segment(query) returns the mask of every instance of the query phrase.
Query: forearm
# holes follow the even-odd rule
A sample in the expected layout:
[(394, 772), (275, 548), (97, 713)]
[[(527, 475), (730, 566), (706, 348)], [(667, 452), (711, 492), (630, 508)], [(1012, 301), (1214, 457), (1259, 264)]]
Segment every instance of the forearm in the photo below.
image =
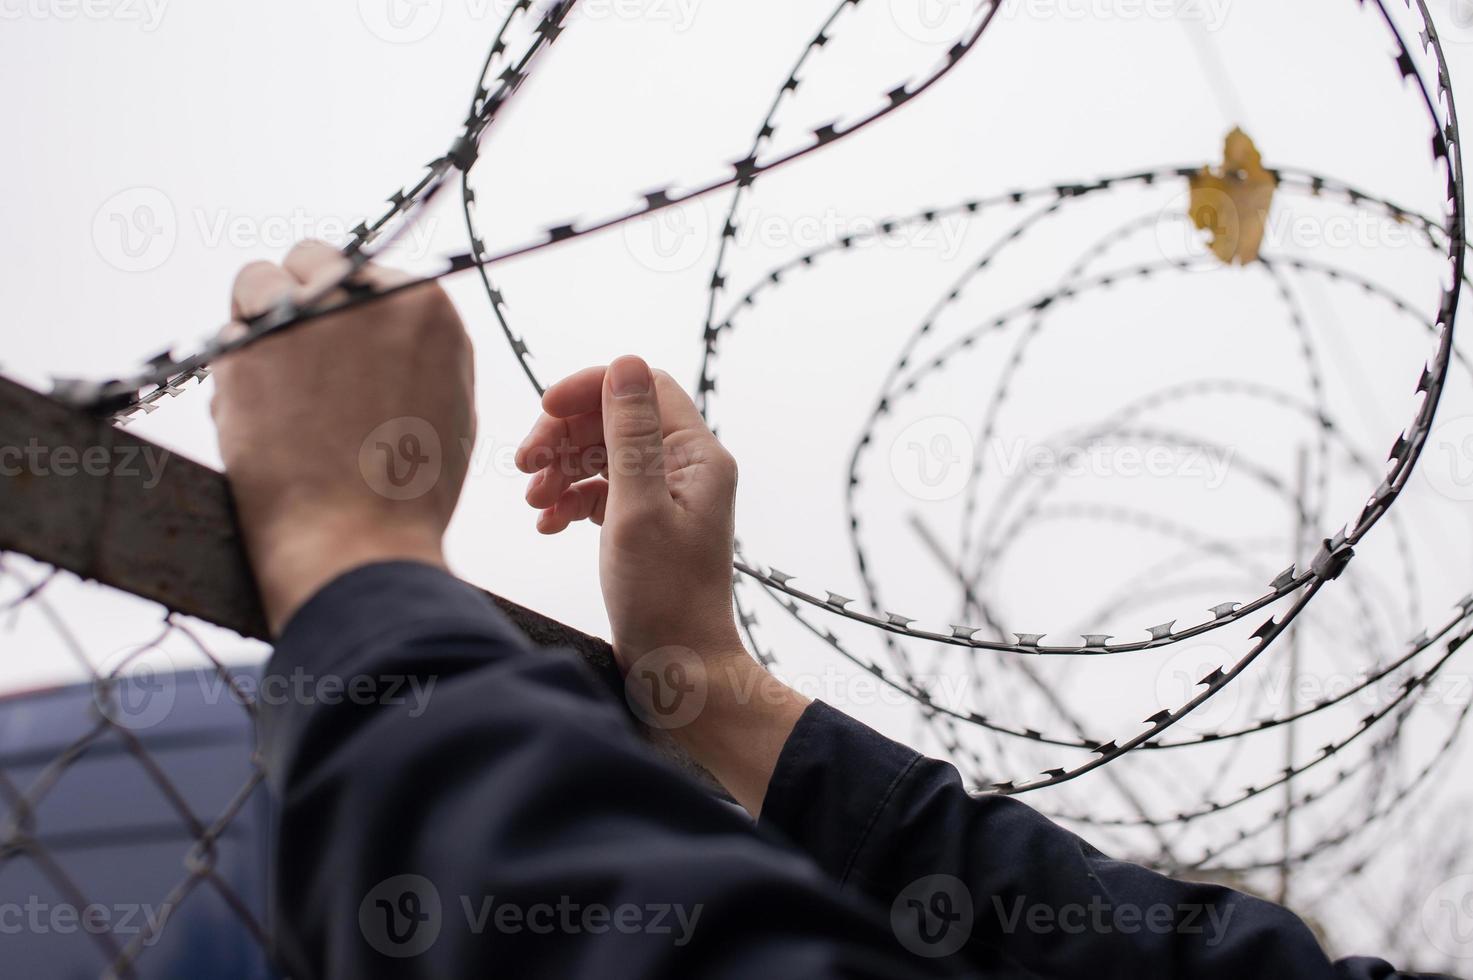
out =
[(963, 894), (973, 913), (966, 951), (973, 963), (1004, 963), (1053, 978), (1088, 977), (1190, 976), (1199, 980), (1350, 978), (1378, 976), (1379, 960), (1331, 964), (1303, 923), (1285, 909), (1223, 888), (1168, 879), (1135, 865), (1112, 860), (1021, 803), (1004, 797), (970, 797), (953, 767), (924, 758), (819, 703), (803, 716), (778, 764), (764, 810), (763, 823), (785, 834), (813, 857), (840, 885), (887, 906), (933, 875), (950, 876), (962, 893), (947, 900), (959, 907)]

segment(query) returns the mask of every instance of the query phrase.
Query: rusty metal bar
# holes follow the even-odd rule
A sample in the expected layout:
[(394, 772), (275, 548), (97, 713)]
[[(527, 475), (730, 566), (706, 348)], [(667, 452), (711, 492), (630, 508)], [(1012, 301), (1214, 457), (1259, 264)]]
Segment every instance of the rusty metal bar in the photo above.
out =
[[(0, 550), (19, 553), (251, 638), (270, 639), (255, 583), (246, 559), (227, 481), (220, 473), (116, 427), (108, 420), (73, 408), (8, 379), (0, 378)], [(622, 703), (624, 689), (608, 643), (489, 592), (488, 596), (538, 647), (571, 649), (584, 660)], [(646, 731), (645, 736), (684, 770), (702, 774), (664, 734)]]
[[(0, 378), (0, 549), (18, 552), (255, 639), (270, 639), (241, 541), (227, 482), (220, 473), (9, 380)], [(572, 648), (599, 669), (613, 668), (609, 644), (495, 595), (489, 596), (539, 646)]]

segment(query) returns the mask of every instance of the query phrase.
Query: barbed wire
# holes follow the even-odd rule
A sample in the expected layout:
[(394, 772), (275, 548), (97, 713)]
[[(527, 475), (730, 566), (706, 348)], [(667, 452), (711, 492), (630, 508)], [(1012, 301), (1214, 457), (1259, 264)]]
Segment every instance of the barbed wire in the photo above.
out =
[[(144, 370), (126, 378), (98, 383), (69, 379), (58, 382), (55, 393), (61, 400), (124, 420), (163, 397), (177, 394), (215, 359), (250, 344), (268, 334), (292, 328), (335, 312), (340, 313), (473, 268), (482, 269), (572, 241), (735, 187), (748, 186), (762, 176), (788, 166), (848, 138), (894, 113), (939, 83), (974, 49), (1000, 9), (999, 0), (979, 0), (966, 31), (947, 49), (939, 64), (916, 80), (904, 81), (887, 89), (869, 109), (861, 111), (848, 122), (839, 121), (819, 126), (803, 144), (778, 150), (765, 160), (752, 155), (728, 165), (727, 173), (697, 182), (693, 188), (679, 193), (669, 186), (641, 193), (641, 204), (579, 223), (553, 225), (539, 237), (489, 253), (472, 251), (449, 256), (440, 272), (371, 294), (361, 290), (349, 300), (324, 309), (322, 300), (351, 280), (357, 269), (371, 257), (364, 252), (388, 224), (398, 221), (401, 229), (433, 200), (451, 168), (468, 171), (477, 160), (480, 138), (528, 77), (534, 60), (559, 37), (578, 0), (554, 0), (536, 28), (535, 37), (514, 67), (503, 73), (497, 91), (483, 100), (447, 153), (431, 162), (425, 175), (409, 190), (390, 195), (391, 207), (380, 220), (357, 233), (343, 251), (355, 266), (315, 295), (299, 301), (288, 299), (263, 316), (246, 320), (246, 332), (228, 341), (215, 338), (191, 355), (177, 358), (171, 349), (152, 358)], [(513, 350), (536, 387), (538, 386), (525, 349)], [(860, 4), (864, 0), (841, 0), (840, 7)], [(496, 60), (495, 44), (487, 65)], [(521, 11), (514, 9), (508, 23)]]
[[(1453, 273), (1431, 327), (1439, 343), (1417, 386), (1423, 403), (1411, 426), (1400, 434), (1388, 459), (1395, 465), (1353, 523), (1330, 538), (1302, 573), (1291, 567), (1273, 580), (1268, 593), (1247, 603), (1223, 603), (1210, 610), (1212, 618), (1194, 628), (1178, 629), (1175, 622), (1148, 628), (1149, 640), (1116, 644), (1106, 635), (1085, 633), (1082, 646), (1044, 647), (1044, 634), (1018, 634), (1008, 643), (991, 615), (983, 616), (996, 638), (979, 638), (985, 629), (954, 625), (949, 633), (916, 629), (917, 618), (886, 611), (860, 537), (861, 519), (854, 506), (861, 486), (859, 467), (863, 452), (873, 445), (876, 421), (893, 412), (895, 400), (919, 389), (925, 374), (943, 370), (951, 357), (975, 345), (977, 332), (966, 334), (925, 365), (907, 373), (918, 345), (949, 306), (959, 303), (969, 282), (995, 265), (1000, 254), (1038, 224), (1061, 213), (1065, 205), (1096, 192), (1131, 183), (1151, 185), (1168, 178), (1193, 176), (1205, 168), (1180, 167), (1071, 185), (1014, 192), (988, 200), (979, 199), (878, 223), (875, 234), (888, 234), (907, 225), (934, 223), (946, 216), (962, 215), (969, 219), (1002, 203), (1016, 205), (1043, 198), (1047, 203), (1021, 220), (945, 291), (903, 346), (888, 374), (851, 460), (846, 503), (851, 542), (869, 610), (856, 610), (851, 599), (833, 590), (800, 590), (793, 585), (795, 578), (773, 567), (764, 568), (739, 556), (738, 570), (761, 583), (789, 615), (851, 662), (917, 702), (925, 718), (945, 729), (939, 739), (956, 759), (966, 755), (956, 736), (956, 723), (971, 724), (1002, 735), (1086, 750), (1116, 759), (1130, 749), (1112, 740), (1048, 735), (1031, 728), (998, 724), (974, 712), (961, 712), (937, 706), (914, 675), (901, 640), (920, 639), (933, 643), (1010, 653), (1096, 656), (1146, 650), (1202, 635), (1244, 618), (1345, 568), (1335, 556), (1354, 546), (1389, 511), (1430, 429), (1450, 355), (1466, 361), (1451, 345), (1451, 323), (1463, 282), (1460, 185), (1460, 159), (1453, 158), (1448, 145), (1456, 143), (1455, 116), (1434, 29), (1428, 20), (1423, 36), (1424, 47), (1438, 52), (1438, 94), (1448, 101), (1448, 122), (1442, 124), (1424, 83), (1422, 89), (1438, 133), (1433, 140), (1434, 158), (1446, 161), (1450, 208), (1442, 226), (1403, 207), (1327, 177), (1285, 170), (1274, 173), (1281, 187), (1298, 187), (1315, 197), (1338, 196), (1354, 207), (1378, 206), (1392, 221), (1417, 225), (1435, 247), (1439, 230)], [(790, 273), (810, 269), (826, 256), (855, 248), (864, 235), (846, 235), (784, 262), (760, 277), (721, 320), (708, 312), (698, 394), (707, 417), (718, 380), (713, 367), (721, 339), (764, 294), (786, 285)], [(1285, 717), (1260, 719), (1248, 726), (1180, 741), (1136, 736), (1134, 748), (1192, 747), (1244, 737), (1302, 720), (1340, 704), (1389, 677), (1460, 624), (1473, 612), (1473, 604), (1465, 600), (1457, 615), (1430, 636), (1426, 630), (1410, 644), (1408, 652), (1354, 684), (1351, 693), (1324, 698)], [(1330, 440), (1342, 437), (1326, 409), (1323, 375), (1308, 332), (1306, 318), (1279, 267), (1279, 260), (1265, 257), (1262, 266), (1271, 277), (1297, 336), (1308, 375), (1309, 412), (1321, 422), (1317, 429), (1318, 479), (1310, 523), (1319, 524), (1319, 504), (1328, 494)], [(1167, 270), (1165, 264), (1121, 270), (1079, 285), (1081, 273), (1133, 230), (1157, 227), (1160, 213), (1143, 218), (1104, 238), (1063, 277), (1061, 289), (987, 324), (994, 331), (1029, 313), (1034, 317), (1030, 333), (1037, 333), (1050, 313), (1091, 288), (1106, 289), (1132, 277), (1145, 279)], [(1145, 820), (1151, 827), (1184, 822), (1232, 808), (1309, 771), (1356, 740), (1437, 673), (1460, 644), (1456, 644), (1427, 671), (1406, 681), (1394, 703), (1370, 715), (1352, 736), (1330, 746), (1328, 751), (1229, 802), (1219, 802), (1164, 820)], [(1219, 668), (1202, 679), (1205, 691), (1182, 708), (1164, 710), (1146, 721), (1151, 728), (1168, 727), (1228, 684), (1294, 620), (1307, 603), (1309, 591), (1279, 620), (1270, 619), (1254, 636), (1263, 643), (1232, 668)], [(832, 630), (814, 624), (792, 600), (879, 629), (896, 675), (880, 663), (847, 649)], [(1337, 270), (1292, 257), (1282, 260), (1284, 268), (1356, 282), (1368, 293), (1388, 300), (1399, 312), (1417, 315), (1411, 304), (1349, 270)], [(1012, 389), (1010, 378), (1022, 362), (1023, 341), (995, 385), (977, 444), (986, 445), (994, 429), (998, 408)], [(1018, 784), (1008, 779), (994, 784), (994, 790), (1010, 794), (1054, 786), (1100, 765), (1096, 761), (1074, 770), (1046, 770), (1044, 779)], [(966, 486), (968, 515), (962, 520), (962, 553), (967, 553), (982, 485), (975, 467)], [(1415, 567), (1403, 529), (1396, 534), (1413, 618), (1418, 604)], [(996, 550), (974, 556), (975, 574), (957, 573), (963, 592), (970, 600), (980, 585), (975, 577), (998, 565)], [(741, 599), (741, 575), (737, 580), (738, 605), (745, 632), (765, 664), (776, 660), (755, 635), (756, 616)], [(717, 276), (724, 286), (725, 242), (734, 236), (736, 203), (724, 227), (717, 263)], [(1395, 60), (1404, 77), (1412, 77), (1411, 57), (1389, 16), (1387, 22), (1401, 50)], [(1095, 826), (1133, 822), (1092, 820), (1088, 814), (1069, 814), (1068, 818)], [(1020, 516), (1004, 540), (1019, 534), (1028, 521)], [(1355, 463), (1365, 470), (1367, 461), (1351, 447)], [(710, 292), (712, 312), (719, 286), (714, 280)], [(1386, 743), (1395, 743), (1402, 727), (1398, 724)], [(1240, 839), (1255, 837), (1261, 830), (1243, 830)], [(1313, 792), (1298, 799), (1300, 806), (1317, 798)], [(1359, 769), (1350, 765), (1337, 785)], [(988, 540), (990, 528), (983, 527), (977, 540)], [(981, 760), (970, 753), (975, 776)], [(1271, 826), (1283, 817), (1280, 812), (1264, 825)]]
[[(1096, 610), (1084, 631), (1016, 632), (991, 596), (992, 573), (1024, 535), (1048, 520), (1098, 521), (1177, 542), (1185, 552), (1235, 561), (1235, 578), (1260, 568), (1237, 543), (1139, 509), (1048, 501), (1059, 476), (1036, 482), (1019, 473), (984, 500), (982, 454), (973, 457), (957, 533), (948, 543), (913, 521), (960, 600), (956, 622), (935, 629), (935, 617), (894, 613), (883, 599), (885, 566), (872, 557), (863, 539), (865, 476), (882, 425), (988, 338), (1017, 327), (1019, 335), (983, 405), (976, 442), (992, 440), (1032, 347), (1062, 312), (1110, 291), (1224, 270), (1215, 259), (1183, 255), (1096, 269), (1136, 236), (1189, 216), (1161, 208), (1120, 225), (1092, 241), (1049, 289), (942, 339), (941, 319), (960, 313), (1009, 251), (1088, 200), (1123, 191), (1161, 189), (1204, 173), (1203, 165), (1162, 167), (987, 195), (879, 222), (872, 232), (845, 234), (772, 267), (741, 294), (734, 289), (733, 255), (755, 183), (886, 118), (947, 77), (974, 50), (1002, 7), (997, 0), (975, 2), (966, 27), (929, 72), (891, 88), (858, 112), (788, 140), (783, 113), (861, 0), (840, 0), (805, 43), (768, 106), (745, 157), (678, 192), (670, 185), (638, 195), (639, 204), (548, 229), (535, 239), (491, 248), (480, 231), (477, 196), (470, 183), (482, 140), (568, 24), (577, 0), (559, 0), (538, 12), (530, 0), (518, 0), (504, 18), (484, 59), (465, 122), (451, 145), (413, 184), (395, 191), (378, 217), (360, 224), (343, 250), (349, 268), (330, 287), (251, 319), (240, 337), (211, 339), (183, 356), (167, 350), (124, 379), (58, 382), (58, 397), (127, 422), (196, 385), (217, 358), (272, 334), (475, 268), (500, 330), (534, 391), (544, 390), (525, 336), (516, 330), (492, 267), (729, 190), (701, 324), (702, 354), (694, 396), (714, 428), (728, 391), (720, 381), (722, 345), (758, 303), (823, 263), (898, 230), (1014, 210), (1023, 214), (934, 301), (889, 365), (849, 458), (844, 510), (860, 600), (779, 570), (737, 548), (733, 592), (740, 625), (757, 659), (771, 668), (781, 663), (762, 636), (749, 588), (774, 603), (798, 630), (914, 704), (917, 715), (980, 790), (1008, 795), (1054, 790), (1130, 755), (1145, 767), (1164, 750), (1225, 748), (1212, 788), (1224, 780), (1250, 738), (1316, 720), (1391, 681), (1398, 689), (1348, 731), (1237, 794), (1206, 795), (1161, 814), (1113, 766), (1104, 771), (1132, 815), (1040, 806), (1055, 817), (1101, 830), (1144, 830), (1154, 835), (1156, 863), (1171, 869), (1234, 872), (1298, 866), (1347, 846), (1411, 799), (1452, 750), (1469, 712), (1465, 705), (1429, 762), (1399, 782), (1393, 757), (1415, 715), (1413, 697), (1431, 684), (1466, 643), (1473, 618), (1473, 595), (1391, 654), (1371, 611), (1372, 599), (1400, 607), (1389, 586), (1363, 578), (1353, 558), (1365, 538), (1387, 517), (1407, 618), (1420, 622), (1420, 588), (1410, 536), (1394, 508), (1426, 447), (1454, 360), (1473, 378), (1473, 365), (1454, 345), (1454, 326), (1467, 276), (1462, 144), (1446, 58), (1425, 0), (1407, 0), (1402, 20), (1385, 0), (1356, 1), (1384, 26), (1397, 75), (1425, 112), (1444, 207), (1437, 218), (1331, 177), (1288, 166), (1269, 170), (1279, 193), (1344, 206), (1411, 229), (1445, 267), (1433, 313), (1359, 272), (1313, 258), (1267, 252), (1254, 264), (1279, 304), (1303, 382), (1292, 391), (1237, 377), (1180, 382), (1149, 391), (1084, 431), (1044, 442), (1087, 447), (1109, 437), (1160, 445), (1210, 445), (1190, 431), (1151, 423), (1148, 415), (1193, 399), (1240, 397), (1283, 410), (1311, 425), (1312, 480), (1301, 488), (1268, 462), (1242, 461), (1239, 470), (1288, 505), (1304, 527), (1320, 529), (1330, 500), (1336, 459), (1375, 485), (1349, 521), (1279, 573), (1258, 576), (1253, 597), (1188, 612), (1119, 641), (1095, 626), (1176, 585), (1181, 562), (1139, 577)], [(1331, 413), (1322, 353), (1294, 287), (1303, 277), (1348, 285), (1432, 334), (1431, 351), (1415, 382), (1416, 409), (1380, 466), (1353, 441)], [(1366, 663), (1348, 689), (1189, 736), (1166, 734), (1240, 679), (1271, 647), (1292, 634), (1323, 588), (1343, 576), (1352, 599), (1353, 643)], [(1115, 663), (1229, 630), (1267, 612), (1240, 652), (1208, 670), (1182, 702), (1164, 705), (1131, 730), (1106, 735), (1063, 695), (1047, 664)], [(328, 308), (323, 301), (418, 220), (458, 172), (469, 247), (432, 274), (383, 293), (354, 289), (346, 302)], [(1293, 852), (1231, 866), (1213, 862), (1361, 778), (1375, 786), (1360, 819)], [(922, 678), (916, 650), (931, 651), (944, 672), (962, 670), (1032, 691), (1057, 722), (943, 704)], [(1279, 809), (1229, 828), (1187, 860), (1163, 832), (1240, 811), (1277, 788), (1291, 791)], [(865, 628), (883, 647), (872, 657), (838, 634), (839, 625)], [(204, 863), (178, 886), (179, 897), (213, 878)], [(1333, 768), (1332, 759), (1343, 764), (1324, 781), (1293, 794), (1295, 781)], [(0, 793), (28, 813), (31, 799), (0, 780)], [(216, 826), (197, 820), (189, 827), (206, 851)], [(1037, 765), (1038, 750), (1088, 758)], [(38, 603), (49, 576), (15, 602)], [(1046, 643), (1053, 636), (1078, 636), (1080, 642)]]
[[(1375, 473), (1370, 461), (1360, 454), (1322, 407), (1298, 401), (1280, 390), (1256, 383), (1232, 380), (1208, 380), (1177, 385), (1140, 399), (1076, 444), (1087, 446), (1095, 438), (1105, 433), (1121, 433), (1123, 423), (1143, 414), (1147, 408), (1159, 407), (1196, 394), (1232, 394), (1253, 396), (1296, 411), (1313, 421), (1361, 471)], [(1321, 699), (1288, 716), (1260, 719), (1238, 729), (1205, 733), (1196, 738), (1174, 741), (1163, 739), (1144, 743), (1141, 748), (1163, 748), (1199, 746), (1251, 735), (1300, 720), (1344, 702), (1390, 676), (1466, 620), (1473, 607), (1472, 597), (1464, 600), (1457, 613), (1431, 635), (1426, 631), (1410, 643), (1407, 652), (1382, 668), (1369, 672), (1346, 692)], [(972, 712), (962, 713), (931, 705), (927, 691), (912, 677), (905, 674), (898, 678), (889, 675), (882, 665), (845, 649), (846, 658), (927, 706), (928, 718), (939, 715), (1019, 738), (1077, 749), (1094, 749), (1105, 742), (1103, 738), (1055, 736), (1030, 727), (1009, 727)], [(1354, 273), (1311, 260), (1264, 258), (1267, 267), (1276, 269), (1280, 265), (1308, 274), (1353, 284), (1369, 295), (1380, 297), (1401, 314), (1419, 317), (1414, 307), (1385, 288)], [(1165, 826), (1217, 814), (1291, 779), (1320, 764), (1324, 758), (1315, 758), (1306, 766), (1297, 767), (1268, 786), (1253, 787), (1237, 800), (1224, 802), (1215, 801), (1195, 813), (1179, 813), (1168, 818), (1143, 821), (1150, 826)], [(1031, 520), (1041, 516), (1037, 504), (1017, 517), (1009, 527), (998, 534), (996, 525), (980, 539), (993, 542), (992, 547), (976, 562), (979, 569), (996, 565), (1009, 540), (1016, 538)], [(1400, 554), (1410, 617), (1416, 618), (1418, 585), (1408, 537), (1393, 513), (1397, 549)], [(1093, 827), (1139, 825), (1141, 820), (1099, 820), (1086, 813), (1065, 813), (1054, 810), (1050, 815)], [(1286, 483), (1271, 471), (1237, 459), (1238, 469), (1287, 493)], [(1444, 657), (1425, 673), (1408, 680), (1398, 702), (1406, 699), (1416, 688), (1426, 684), (1447, 661)], [(1201, 445), (1201, 440), (1171, 436), (1159, 430), (1149, 430), (1141, 441), (1151, 444), (1165, 444), (1175, 438)], [(1231, 836), (1235, 843), (1252, 838), (1274, 823), (1276, 816), (1257, 829), (1241, 829)], [(1117, 510), (1103, 515), (1097, 506), (1094, 516), (1117, 522), (1143, 519), (1141, 515), (1127, 515)], [(1201, 271), (1186, 265), (1167, 261), (1155, 268), (1136, 271), (1154, 274), (1169, 267), (1178, 271)], [(1326, 789), (1301, 795), (1296, 804), (1302, 806), (1325, 796)], [(1163, 867), (1184, 867), (1164, 850), (1156, 858)], [(1349, 766), (1340, 775), (1333, 785), (1342, 785), (1361, 770), (1356, 766)], [(839, 642), (834, 633), (807, 624), (831, 646)], [(1034, 305), (1053, 311), (1060, 294), (1052, 294)], [(1098, 656), (1111, 651), (1095, 646), (1068, 652)], [(970, 599), (979, 583), (962, 576), (962, 588)], [(1145, 516), (1142, 525), (1160, 531), (1165, 522)], [(857, 554), (859, 521), (852, 518), (849, 523)], [(782, 276), (765, 277), (757, 290), (777, 285)], [(1191, 542), (1200, 551), (1210, 551), (1214, 544), (1197, 538)], [(867, 427), (860, 441), (861, 449), (873, 440), (873, 427)], [(788, 603), (783, 605), (794, 618), (803, 616), (796, 604)], [(1118, 272), (1101, 275), (1101, 284), (1115, 281), (1122, 275)], [(1408, 795), (1396, 794), (1385, 810), (1389, 812)], [(789, 263), (790, 268), (808, 266), (810, 255)], [(957, 756), (955, 738), (942, 738), (945, 745)], [(859, 482), (854, 476), (857, 466), (851, 470), (851, 497)], [(1468, 359), (1455, 352), (1457, 362), (1468, 370)], [(1400, 725), (1385, 741), (1393, 744), (1399, 735)], [(998, 386), (1006, 391), (1011, 383), (1006, 374)], [(1389, 708), (1377, 713), (1375, 720), (1380, 721), (1390, 712)], [(751, 306), (755, 296), (744, 297), (743, 307)], [(1289, 302), (1287, 289), (1278, 290), (1283, 301)], [(1015, 241), (1016, 231), (1004, 236), (1004, 241)], [(1048, 478), (1056, 483), (1059, 474), (1054, 470)], [(861, 556), (856, 563), (862, 570), (867, 566)], [(1090, 505), (1074, 505), (1077, 513)], [(1012, 318), (1020, 318), (1026, 310), (1020, 309)], [(1408, 793), (1420, 780), (1404, 788)], [(1009, 372), (1017, 365), (1015, 360), (1008, 365)], [(1434, 331), (1437, 327), (1416, 320)], [(1077, 293), (1082, 288), (1076, 285), (1071, 288)], [(1356, 833), (1366, 827), (1358, 823)], [(1171, 533), (1184, 534), (1178, 527)], [(940, 367), (934, 361), (927, 367)], [(974, 767), (981, 766), (973, 756)], [(1150, 584), (1161, 585), (1159, 578)]]

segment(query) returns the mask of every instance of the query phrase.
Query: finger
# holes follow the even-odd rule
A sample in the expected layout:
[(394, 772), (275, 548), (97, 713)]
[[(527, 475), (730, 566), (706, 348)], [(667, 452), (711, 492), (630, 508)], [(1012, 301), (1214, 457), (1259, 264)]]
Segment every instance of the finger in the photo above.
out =
[(253, 262), (242, 268), (236, 277), (232, 291), (231, 317), (238, 320), (254, 318), (270, 310), (284, 297), (290, 294), (297, 285), (296, 279), (283, 268), (268, 262)]
[(606, 475), (608, 470), (606, 450), (600, 446), (575, 455), (568, 456), (537, 472), (529, 483), (526, 493), (527, 503), (533, 507), (542, 508), (553, 506), (565, 490), (581, 480), (591, 477)]
[(676, 432), (692, 430), (701, 430), (709, 433), (709, 429), (690, 395), (665, 371), (654, 371), (654, 377), (662, 414), (664, 431), (667, 436)]
[(538, 519), (537, 530), (544, 534), (556, 534), (564, 530), (572, 523), (583, 520), (590, 520), (600, 527), (604, 522), (610, 486), (606, 480), (593, 479), (574, 485), (564, 491), (554, 505), (545, 509)]
[(617, 358), (608, 368), (603, 389), (605, 443), (609, 452), (609, 506), (617, 512), (657, 513), (672, 504), (672, 497), (665, 478), (663, 426), (653, 373), (642, 359), (632, 356)]
[(305, 240), (296, 244), (288, 254), (282, 265), (302, 284), (298, 294), (304, 300), (321, 296), (320, 303), (327, 306), (336, 305), (348, 300), (348, 292), (329, 288), (340, 282), (367, 287), (371, 292), (382, 292), (409, 281), (413, 278), (403, 271), (381, 267), (370, 262), (353, 272), (350, 260), (337, 249), (319, 240)]
[(581, 370), (554, 384), (544, 393), (542, 403), (544, 412), (553, 418), (563, 418), (600, 411), (602, 407), (603, 388), (608, 366), (598, 365)]
[(564, 456), (603, 446), (604, 435), (601, 411), (564, 418), (557, 418), (544, 414), (537, 421), (514, 455), (514, 463), (521, 472), (531, 474), (552, 465)]
[[(608, 368), (595, 366), (580, 371), (556, 383), (546, 391), (543, 397), (544, 412), (552, 418), (568, 418), (576, 415), (599, 411), (602, 407), (603, 393)], [(655, 383), (662, 412), (662, 430), (666, 435), (689, 429), (706, 429), (705, 424), (693, 400), (667, 372), (654, 371)]]
[(219, 330), (216, 336), (217, 341), (224, 344), (229, 344), (244, 338), (249, 332), (249, 328), (243, 323), (238, 320), (232, 320)]
[(349, 270), (350, 264), (340, 251), (319, 240), (304, 240), (293, 246), (282, 263), (284, 269), (295, 277), (300, 284), (308, 284), (329, 276), (341, 276)]

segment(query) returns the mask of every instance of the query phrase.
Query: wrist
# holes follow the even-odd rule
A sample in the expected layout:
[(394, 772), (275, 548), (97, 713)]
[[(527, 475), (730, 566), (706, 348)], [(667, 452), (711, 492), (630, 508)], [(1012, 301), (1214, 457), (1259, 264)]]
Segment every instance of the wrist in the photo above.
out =
[(411, 561), (445, 567), (440, 534), (429, 528), (389, 524), (336, 515), (317, 519), (288, 521), (247, 535), (251, 562), (272, 636), (279, 636), (292, 615), (323, 587), (355, 568), (391, 561)]
[(727, 645), (704, 657), (707, 688), (705, 707), (692, 722), (671, 732), (678, 744), (697, 762), (709, 771), (754, 818), (759, 816), (768, 785), (785, 744), (811, 700), (783, 683), (754, 660), (734, 635)]

